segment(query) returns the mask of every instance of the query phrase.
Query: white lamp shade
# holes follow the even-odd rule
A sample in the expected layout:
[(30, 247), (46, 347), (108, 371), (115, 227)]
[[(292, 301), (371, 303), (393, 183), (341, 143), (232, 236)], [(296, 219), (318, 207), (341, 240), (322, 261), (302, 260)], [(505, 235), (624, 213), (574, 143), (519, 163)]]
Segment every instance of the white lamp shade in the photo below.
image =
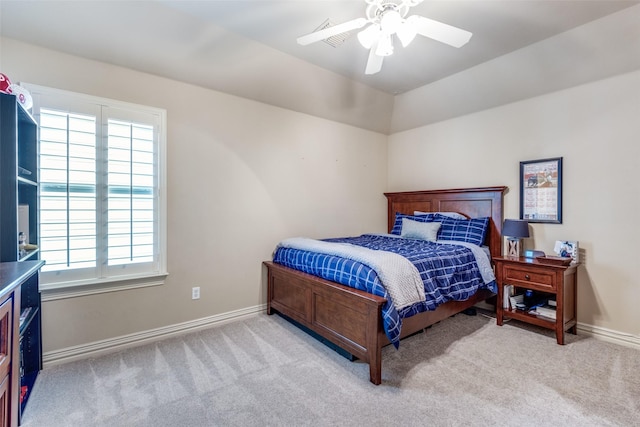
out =
[(378, 56), (389, 56), (393, 54), (393, 45), (392, 38), (391, 34), (381, 34), (375, 54)]
[(383, 13), (380, 23), (382, 30), (386, 33), (390, 34), (394, 34), (398, 30), (401, 25), (403, 21), (401, 16), (399, 12), (395, 10), (390, 10)]
[(399, 27), (396, 32), (397, 35), (403, 47), (407, 47), (416, 36), (417, 35), (417, 31), (414, 25), (410, 22), (404, 21)]
[(357, 34), (358, 39), (362, 46), (367, 49), (371, 49), (374, 44), (380, 36), (381, 28), (380, 30), (380, 25), (376, 24), (372, 24), (365, 29), (361, 31)]

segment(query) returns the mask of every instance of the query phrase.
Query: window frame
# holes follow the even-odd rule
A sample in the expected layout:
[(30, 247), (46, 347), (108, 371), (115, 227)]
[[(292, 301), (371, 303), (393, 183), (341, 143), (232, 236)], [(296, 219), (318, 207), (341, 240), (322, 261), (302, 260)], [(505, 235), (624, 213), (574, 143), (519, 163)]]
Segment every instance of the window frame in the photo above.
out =
[[(40, 108), (61, 109), (71, 112), (83, 113), (90, 109), (97, 113), (96, 117), (102, 130), (96, 137), (102, 146), (105, 142), (108, 118), (117, 119), (124, 117), (131, 122), (140, 114), (157, 117), (157, 149), (157, 228), (158, 232), (156, 254), (158, 267), (153, 271), (145, 271), (126, 275), (110, 276), (113, 267), (105, 266), (97, 267), (96, 271), (106, 273), (106, 277), (76, 277), (68, 271), (63, 272), (70, 280), (52, 282), (48, 277), (59, 276), (61, 272), (40, 272), (40, 286), (43, 301), (60, 299), (160, 285), (164, 284), (167, 274), (167, 214), (166, 177), (167, 173), (166, 162), (167, 113), (165, 109), (153, 107), (41, 86), (28, 83), (21, 83), (33, 96), (33, 116), (40, 125)], [(97, 180), (96, 186), (106, 186), (106, 175)], [(43, 107), (41, 97), (47, 97), (47, 103)], [(100, 235), (96, 238), (106, 240), (107, 235)], [(112, 117), (107, 111), (119, 113)], [(98, 203), (96, 211), (102, 209)], [(98, 165), (97, 175), (102, 166)], [(40, 200), (40, 187), (38, 196)]]

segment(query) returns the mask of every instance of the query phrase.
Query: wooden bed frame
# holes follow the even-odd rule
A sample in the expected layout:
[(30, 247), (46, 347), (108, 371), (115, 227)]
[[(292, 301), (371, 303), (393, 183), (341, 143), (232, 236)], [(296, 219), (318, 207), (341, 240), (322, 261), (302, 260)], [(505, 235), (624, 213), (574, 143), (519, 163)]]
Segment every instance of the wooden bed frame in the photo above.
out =
[[(381, 383), (381, 348), (390, 343), (383, 329), (381, 309), (386, 299), (270, 262), (263, 262), (267, 269), (268, 288), (267, 303), (267, 314), (272, 314), (276, 311), (293, 320), (370, 365), (370, 381), (377, 385)], [(459, 212), (471, 218), (487, 216), (491, 218), (487, 241), (492, 256), (501, 256), (502, 250), (503, 194), (507, 187), (486, 187), (480, 188), (384, 193), (388, 200), (388, 231), (392, 230), (396, 212), (411, 214), (415, 211), (436, 212)], [(401, 338), (415, 333), (493, 296), (489, 290), (481, 290), (473, 297), (465, 301), (451, 301), (441, 305), (434, 311), (423, 312), (403, 320)]]

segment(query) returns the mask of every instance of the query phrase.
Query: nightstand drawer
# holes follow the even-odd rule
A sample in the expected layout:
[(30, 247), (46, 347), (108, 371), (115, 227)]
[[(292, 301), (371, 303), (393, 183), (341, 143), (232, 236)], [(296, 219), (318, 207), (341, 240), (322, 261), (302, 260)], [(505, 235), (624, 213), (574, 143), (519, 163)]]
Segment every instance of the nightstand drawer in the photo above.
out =
[(555, 274), (545, 269), (540, 270), (533, 268), (521, 269), (509, 267), (504, 267), (504, 282), (520, 286), (529, 286), (539, 288), (547, 289), (554, 292), (556, 289)]

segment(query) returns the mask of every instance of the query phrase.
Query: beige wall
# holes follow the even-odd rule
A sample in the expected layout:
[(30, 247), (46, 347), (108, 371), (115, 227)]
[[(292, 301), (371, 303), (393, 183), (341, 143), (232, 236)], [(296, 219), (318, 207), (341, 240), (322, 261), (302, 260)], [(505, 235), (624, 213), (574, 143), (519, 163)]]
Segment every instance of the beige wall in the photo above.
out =
[[(168, 168), (168, 269), (170, 274), (163, 286), (45, 302), (43, 306), (43, 344), (45, 353), (238, 310), (258, 306), (267, 300), (262, 280), (261, 261), (269, 259), (277, 242), (283, 238), (300, 235), (313, 237), (338, 236), (386, 229), (386, 200), (382, 194), (386, 188), (386, 136), (381, 134), (158, 77), (59, 53), (6, 39), (0, 39), (2, 72), (19, 81), (164, 108), (168, 118), (167, 164)], [(191, 301), (191, 286), (201, 286), (201, 300)]]
[(640, 229), (636, 217), (640, 209), (640, 182), (637, 171), (640, 160), (640, 70), (630, 73), (393, 135), (389, 139), (389, 188), (395, 191), (494, 185), (507, 185), (510, 189), (505, 198), (505, 218), (519, 218), (519, 161), (563, 156), (563, 224), (532, 224), (533, 236), (526, 241), (526, 247), (540, 249), (552, 254), (554, 240), (578, 240), (584, 261), (579, 271), (578, 302), (578, 322), (603, 334), (613, 331), (623, 338), (628, 333), (640, 343), (640, 310), (636, 307), (640, 297), (640, 282), (634, 268), (639, 254)]
[[(51, 352), (258, 306), (265, 301), (260, 265), (281, 238), (298, 235), (325, 237), (384, 230), (386, 222), (384, 191), (506, 185), (511, 189), (505, 200), (505, 217), (518, 218), (518, 161), (564, 156), (564, 220), (562, 225), (533, 225), (534, 236), (526, 245), (550, 252), (556, 239), (579, 240), (585, 262), (579, 274), (578, 319), (582, 327), (640, 342), (640, 316), (634, 304), (640, 299), (640, 285), (633, 271), (640, 228), (633, 225), (639, 206), (639, 182), (633, 179), (639, 157), (640, 71), (635, 71), (391, 135), (385, 135), (162, 78), (55, 52), (7, 39), (0, 39), (0, 70), (16, 80), (168, 109), (168, 266), (170, 275), (164, 286), (45, 302), (44, 307), (44, 351)], [(396, 99), (394, 117), (415, 117), (415, 113), (428, 114), (421, 103), (432, 88), (425, 87)], [(637, 41), (618, 44), (616, 57), (637, 57)], [(455, 78), (466, 88), (483, 84), (476, 71)], [(512, 56), (505, 55), (490, 65), (508, 71)], [(196, 302), (190, 299), (191, 286), (201, 286), (202, 298)], [(527, 52), (516, 52), (517, 64), (527, 63)], [(602, 67), (597, 59), (580, 65), (582, 74), (585, 66)], [(535, 60), (540, 45), (529, 50)]]

